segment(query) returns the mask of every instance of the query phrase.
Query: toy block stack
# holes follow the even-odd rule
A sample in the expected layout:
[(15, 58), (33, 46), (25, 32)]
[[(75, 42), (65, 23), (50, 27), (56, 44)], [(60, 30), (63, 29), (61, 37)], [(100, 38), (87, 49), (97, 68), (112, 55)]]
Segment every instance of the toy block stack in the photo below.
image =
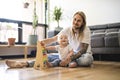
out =
[(36, 60), (34, 66), (35, 69), (46, 69), (47, 68), (46, 63), (46, 62), (48, 59), (47, 55), (47, 51), (45, 49), (43, 44), (38, 41), (37, 43), (37, 47)]

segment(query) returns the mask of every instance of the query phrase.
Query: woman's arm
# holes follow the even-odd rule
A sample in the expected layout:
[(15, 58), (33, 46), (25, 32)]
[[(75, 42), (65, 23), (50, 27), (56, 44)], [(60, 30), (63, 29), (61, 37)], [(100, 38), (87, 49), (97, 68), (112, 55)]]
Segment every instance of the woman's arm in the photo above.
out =
[(69, 53), (65, 59), (60, 62), (60, 66), (65, 67), (70, 61), (71, 56), (74, 54), (73, 49), (69, 52)]
[(58, 35), (57, 37), (57, 35), (51, 38), (49, 38), (42, 40), (42, 43), (46, 44), (44, 45), (49, 44), (53, 42), (56, 42), (57, 40)]
[(89, 44), (83, 43), (80, 44), (81, 46), (80, 45), (81, 49), (78, 53), (71, 56), (67, 56), (67, 58), (59, 64), (62, 66), (65, 66), (70, 62), (78, 58), (83, 54), (86, 53), (87, 49)]
[(76, 59), (80, 57), (82, 54), (86, 53), (86, 52), (88, 48), (88, 45), (90, 44), (83, 43), (79, 44), (82, 46), (80, 46), (81, 50), (76, 54), (71, 56), (71, 61)]
[(44, 48), (47, 50), (56, 50), (56, 47), (54, 46), (48, 46)]
[(73, 56), (74, 52), (73, 53), (73, 48), (70, 52), (69, 50), (69, 53), (66, 58), (68, 58), (72, 56)]

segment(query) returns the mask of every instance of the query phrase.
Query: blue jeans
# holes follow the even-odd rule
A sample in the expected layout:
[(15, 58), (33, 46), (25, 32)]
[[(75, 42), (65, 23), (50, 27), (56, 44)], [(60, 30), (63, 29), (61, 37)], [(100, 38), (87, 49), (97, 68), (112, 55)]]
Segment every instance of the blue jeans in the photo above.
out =
[(76, 60), (76, 61), (79, 67), (80, 66), (90, 66), (93, 62), (94, 60), (92, 54), (88, 53), (84, 53), (86, 54), (80, 55), (82, 56), (77, 59)]
[[(48, 62), (52, 62), (58, 59), (59, 59), (59, 55), (48, 55)], [(33, 67), (35, 62), (36, 61), (28, 61), (28, 67)], [(57, 63), (54, 65), (57, 66)]]
[(59, 65), (61, 61), (60, 59), (56, 59), (50, 63), (53, 65), (51, 66), (55, 67), (59, 66)]
[[(92, 54), (88, 53), (84, 53), (86, 54), (80, 55), (82, 56), (77, 59), (76, 60), (76, 61), (79, 67), (80, 66), (90, 66), (93, 62), (93, 58)], [(48, 55), (48, 60), (49, 62), (53, 62), (55, 61), (57, 62), (53, 64), (56, 66), (58, 66), (58, 62), (60, 62), (59, 55)], [(28, 61), (28, 67), (33, 67), (34, 66), (34, 62), (36, 61)]]

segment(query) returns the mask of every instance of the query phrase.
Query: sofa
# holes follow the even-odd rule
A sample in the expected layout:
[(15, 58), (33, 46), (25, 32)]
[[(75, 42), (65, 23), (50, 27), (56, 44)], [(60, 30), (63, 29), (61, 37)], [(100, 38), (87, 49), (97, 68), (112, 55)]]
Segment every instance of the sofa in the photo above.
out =
[(120, 61), (120, 23), (111, 23), (109, 24), (95, 25), (89, 26), (89, 27), (91, 31), (91, 46), (94, 57), (98, 56), (98, 59), (101, 60), (113, 60)]
[[(109, 60), (116, 61), (120, 61), (120, 23), (111, 23), (109, 24), (105, 24), (97, 25), (87, 26), (90, 28), (91, 32), (91, 46), (93, 54), (95, 60)], [(48, 36), (49, 38), (59, 33), (59, 31), (53, 30), (52, 31), (48, 31)], [(53, 43), (50, 45), (55, 45), (58, 43)], [(57, 52), (55, 51), (47, 51), (50, 52)]]

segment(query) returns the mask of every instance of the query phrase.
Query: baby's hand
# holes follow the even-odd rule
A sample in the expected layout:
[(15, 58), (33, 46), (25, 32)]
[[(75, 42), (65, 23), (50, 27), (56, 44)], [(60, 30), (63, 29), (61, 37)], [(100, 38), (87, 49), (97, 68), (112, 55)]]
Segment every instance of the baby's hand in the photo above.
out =
[(46, 50), (46, 47), (44, 41), (40, 41), (41, 46)]
[(45, 46), (45, 43), (42, 41), (40, 41), (40, 44), (43, 46)]

